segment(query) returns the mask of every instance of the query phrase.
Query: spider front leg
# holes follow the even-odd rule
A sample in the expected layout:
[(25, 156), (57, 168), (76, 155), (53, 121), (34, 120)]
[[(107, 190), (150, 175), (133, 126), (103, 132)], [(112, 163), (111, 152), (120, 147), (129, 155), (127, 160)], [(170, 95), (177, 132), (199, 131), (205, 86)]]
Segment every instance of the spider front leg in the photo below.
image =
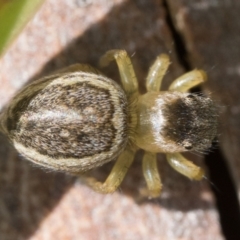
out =
[(127, 94), (127, 95), (131, 95), (137, 92), (138, 92), (138, 82), (136, 78), (134, 70), (130, 59), (126, 51), (124, 50), (119, 50), (115, 49), (117, 50), (111, 50), (106, 52), (101, 58), (99, 63), (100, 67), (104, 67), (108, 65), (111, 61), (116, 60), (119, 70), (122, 84), (124, 89)]
[(91, 177), (82, 177), (82, 180), (90, 187), (96, 191), (102, 193), (106, 194), (107, 193), (111, 193), (115, 191), (119, 186), (123, 180), (126, 174), (134, 159), (135, 151), (134, 151), (129, 147), (127, 147), (124, 151), (118, 158), (113, 167), (109, 175), (104, 183), (97, 181), (95, 178)]
[(170, 85), (169, 90), (172, 91), (187, 92), (192, 88), (206, 81), (207, 80), (207, 76), (205, 72), (204, 71), (195, 69), (195, 70), (189, 72), (183, 75), (178, 78)]
[(170, 154), (166, 154), (169, 164), (178, 172), (193, 180), (201, 180), (204, 176), (204, 172), (202, 168), (197, 166), (190, 161), (188, 160), (180, 154), (178, 153), (174, 153)]

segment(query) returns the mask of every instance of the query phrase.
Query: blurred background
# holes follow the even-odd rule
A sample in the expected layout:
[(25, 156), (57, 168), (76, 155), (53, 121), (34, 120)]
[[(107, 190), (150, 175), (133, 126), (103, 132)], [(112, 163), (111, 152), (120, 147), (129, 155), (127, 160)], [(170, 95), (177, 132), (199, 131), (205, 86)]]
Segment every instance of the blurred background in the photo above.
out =
[[(159, 169), (163, 183), (163, 192), (159, 198), (152, 200), (140, 198), (139, 192), (145, 185), (141, 168), (142, 150), (137, 153), (135, 161), (121, 187), (115, 194), (103, 195), (94, 192), (74, 177), (40, 168), (22, 158), (11, 146), (5, 136), (0, 136), (0, 240), (7, 240), (59, 240), (138, 239), (183, 240), (198, 239), (205, 240), (240, 239), (240, 212), (239, 208), (240, 180), (240, 23), (239, 18), (240, 4), (239, 0), (111, 0), (58, 0), (32, 1), (22, 0), (6, 1), (0, 0), (0, 108), (4, 107), (19, 89), (27, 83), (61, 68), (74, 63), (88, 63), (97, 68), (99, 58), (105, 51), (115, 48), (127, 50), (132, 60), (140, 85), (141, 93), (145, 91), (145, 78), (149, 67), (159, 53), (169, 53), (172, 63), (164, 81), (164, 89), (179, 75), (194, 68), (200, 68), (207, 72), (209, 80), (201, 89), (205, 94), (210, 95), (219, 106), (219, 129), (218, 144), (214, 145), (207, 155), (188, 154), (188, 158), (204, 168), (208, 178), (200, 182), (193, 182), (180, 175), (168, 166), (164, 155), (159, 154), (158, 159)], [(106, 177), (111, 167), (111, 163), (95, 170), (91, 173), (102, 180)], [(118, 69), (113, 63), (109, 68), (103, 69), (103, 73), (119, 82)]]

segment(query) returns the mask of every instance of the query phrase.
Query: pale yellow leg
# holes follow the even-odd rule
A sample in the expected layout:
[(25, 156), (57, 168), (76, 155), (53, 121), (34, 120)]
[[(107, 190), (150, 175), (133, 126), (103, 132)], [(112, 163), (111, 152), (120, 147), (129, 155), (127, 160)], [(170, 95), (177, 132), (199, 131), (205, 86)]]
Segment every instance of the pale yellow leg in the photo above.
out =
[(161, 86), (162, 80), (170, 64), (169, 56), (165, 54), (160, 54), (162, 55), (159, 55), (151, 67), (148, 73), (146, 81), (146, 85), (147, 91), (159, 91)]
[(138, 82), (136, 78), (134, 70), (130, 59), (126, 51), (124, 50), (119, 50), (115, 49), (117, 50), (112, 50), (108, 51), (101, 57), (100, 62), (100, 67), (104, 67), (108, 65), (111, 61), (116, 60), (119, 70), (122, 83), (124, 89), (127, 93), (128, 94), (132, 94), (136, 92), (138, 92)]
[(198, 69), (191, 71), (183, 75), (178, 78), (170, 85), (169, 90), (172, 91), (186, 92), (190, 90), (192, 88), (206, 81), (207, 80), (207, 76), (205, 72), (201, 70), (196, 70)]
[(157, 197), (160, 195), (162, 187), (162, 185), (160, 177), (157, 166), (157, 162), (156, 155), (155, 153), (145, 152), (143, 159), (143, 163), (142, 165), (144, 177), (146, 181), (148, 189), (147, 194), (150, 197)]
[(201, 180), (204, 176), (204, 172), (202, 168), (197, 166), (190, 161), (188, 160), (180, 154), (178, 153), (175, 153), (171, 154), (166, 154), (169, 164), (178, 172), (193, 180)]
[(119, 157), (109, 175), (104, 183), (98, 181), (94, 178), (90, 177), (84, 177), (82, 178), (85, 183), (93, 189), (98, 192), (103, 193), (111, 193), (115, 191), (119, 186), (123, 180), (126, 174), (134, 159), (135, 151), (134, 151), (129, 148), (127, 148)]

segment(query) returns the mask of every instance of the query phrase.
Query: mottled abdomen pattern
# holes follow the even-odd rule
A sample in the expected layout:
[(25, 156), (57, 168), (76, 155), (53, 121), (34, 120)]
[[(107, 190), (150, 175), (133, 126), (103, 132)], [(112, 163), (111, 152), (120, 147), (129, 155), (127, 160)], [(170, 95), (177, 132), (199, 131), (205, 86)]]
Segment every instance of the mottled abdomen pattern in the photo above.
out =
[(126, 97), (122, 89), (114, 82), (100, 75), (81, 72), (76, 72), (71, 74), (50, 76), (28, 86), (16, 96), (10, 106), (7, 110), (2, 122), (5, 131), (7, 131), (10, 139), (19, 152), (28, 159), (41, 165), (62, 170), (67, 170), (71, 172), (82, 172), (101, 165), (117, 157), (124, 148), (127, 142), (127, 102)]

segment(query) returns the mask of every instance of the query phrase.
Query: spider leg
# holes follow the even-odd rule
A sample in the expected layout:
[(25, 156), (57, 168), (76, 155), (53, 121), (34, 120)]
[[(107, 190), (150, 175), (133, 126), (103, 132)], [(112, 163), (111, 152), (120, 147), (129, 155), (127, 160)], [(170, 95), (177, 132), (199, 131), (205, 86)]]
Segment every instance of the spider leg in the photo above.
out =
[(204, 176), (204, 172), (202, 168), (197, 166), (190, 161), (188, 160), (180, 154), (178, 153), (171, 153), (167, 154), (166, 154), (169, 164), (178, 172), (193, 180), (201, 180)]
[(165, 54), (160, 54), (150, 68), (146, 79), (146, 85), (147, 91), (159, 91), (161, 86), (162, 80), (170, 64), (169, 56)]
[(123, 87), (127, 94), (127, 95), (131, 95), (138, 92), (138, 82), (136, 78), (134, 70), (130, 59), (126, 51), (125, 50), (121, 50), (115, 49), (117, 50), (111, 50), (106, 52), (101, 58), (99, 63), (100, 67), (104, 67), (108, 65), (111, 61), (116, 60), (119, 69), (121, 80)]
[(169, 90), (172, 91), (186, 92), (190, 90), (192, 88), (206, 81), (207, 80), (207, 76), (205, 72), (204, 71), (195, 69), (195, 70), (189, 72), (183, 75), (178, 78), (170, 85)]
[(115, 191), (119, 186), (123, 180), (126, 174), (134, 159), (135, 151), (134, 151), (129, 147), (124, 150), (124, 151), (119, 157), (115, 163), (109, 175), (105, 181), (103, 183), (98, 181), (94, 178), (93, 177), (81, 176), (80, 177), (87, 185), (96, 191), (102, 193), (111, 193)]
[(157, 162), (156, 155), (155, 153), (145, 152), (142, 165), (144, 177), (146, 181), (148, 189), (146, 195), (148, 195), (150, 197), (157, 197), (160, 195), (162, 187), (162, 185), (160, 177), (157, 166)]

